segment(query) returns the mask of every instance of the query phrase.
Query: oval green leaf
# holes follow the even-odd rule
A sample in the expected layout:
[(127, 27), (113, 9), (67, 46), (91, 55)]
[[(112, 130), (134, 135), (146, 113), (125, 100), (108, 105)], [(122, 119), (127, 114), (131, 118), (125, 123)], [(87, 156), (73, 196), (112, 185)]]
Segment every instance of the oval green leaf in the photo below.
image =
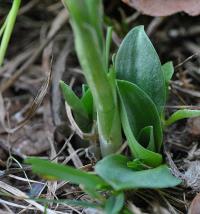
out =
[(134, 28), (129, 32), (122, 42), (118, 51), (116, 55), (115, 62), (115, 69), (117, 73), (117, 78), (123, 80), (127, 80), (135, 84), (143, 90), (148, 94), (155, 104), (160, 114), (163, 112), (166, 100), (165, 87), (164, 75), (161, 69), (161, 64), (158, 56), (151, 42), (145, 32), (143, 26), (139, 26)]
[[(166, 165), (162, 165), (156, 168), (152, 169), (145, 170), (139, 171), (134, 171), (126, 166), (129, 159), (121, 155), (111, 155), (106, 157), (102, 160), (98, 162), (95, 168), (96, 173), (102, 178), (116, 190), (118, 191), (131, 189), (142, 188), (166, 188), (173, 187), (181, 183), (181, 180), (177, 178), (172, 175), (169, 169)], [(111, 174), (111, 170), (112, 168), (112, 172)]]
[(125, 135), (127, 131), (128, 133), (128, 128), (124, 126), (130, 126), (130, 128), (134, 136), (138, 139), (138, 136), (142, 129), (148, 126), (152, 126), (153, 128), (153, 132), (155, 140), (156, 150), (154, 151), (160, 151), (161, 146), (162, 144), (163, 136), (160, 118), (158, 114), (158, 112), (154, 104), (147, 94), (143, 91), (136, 85), (127, 81), (121, 80), (117, 80), (118, 91), (121, 103), (122, 121), (124, 127)]
[(87, 91), (84, 95), (82, 99), (79, 99), (69, 86), (62, 81), (60, 81), (60, 85), (65, 101), (70, 107), (73, 112), (75, 120), (82, 131), (87, 132), (91, 130), (92, 124), (92, 109), (93, 101), (92, 96), (90, 91)]
[(97, 197), (99, 197), (99, 192), (98, 194), (97, 190), (108, 186), (108, 184), (98, 176), (78, 169), (60, 164), (53, 163), (46, 160), (44, 160), (34, 157), (26, 159), (26, 163), (33, 165), (32, 166), (32, 171), (36, 173), (43, 176), (49, 176), (57, 180), (61, 180), (68, 181), (71, 183), (79, 185), (81, 184), (88, 193)]

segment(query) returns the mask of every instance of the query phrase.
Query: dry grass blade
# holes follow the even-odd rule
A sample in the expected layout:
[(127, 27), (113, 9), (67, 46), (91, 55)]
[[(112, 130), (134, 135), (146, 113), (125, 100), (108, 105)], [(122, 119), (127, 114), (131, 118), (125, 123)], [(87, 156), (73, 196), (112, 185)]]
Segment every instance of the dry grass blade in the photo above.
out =
[(199, 52), (197, 53), (195, 53), (187, 58), (182, 62), (176, 65), (175, 68), (176, 69), (177, 69), (182, 66), (189, 61), (195, 58), (196, 56), (197, 58), (200, 54)]
[(68, 145), (68, 144), (74, 135), (74, 131), (69, 137), (68, 140), (67, 138), (64, 144), (60, 150), (57, 154), (55, 154), (57, 155), (52, 158), (51, 157), (51, 161), (52, 161), (58, 158), (58, 157), (65, 149)]
[(24, 178), (14, 175), (10, 174), (8, 176), (11, 178), (21, 181), (23, 181), (27, 182), (40, 184), (44, 185), (44, 183), (42, 182), (37, 181)]
[(80, 168), (84, 166), (83, 165), (79, 157), (75, 151), (69, 141), (68, 146), (68, 150), (69, 154), (75, 154), (72, 156), (72, 160), (76, 168)]
[(28, 196), (23, 192), (18, 189), (7, 184), (1, 181), (0, 182), (0, 188), (8, 192), (9, 193), (10, 193), (14, 196), (18, 197), (18, 198), (23, 200), (27, 202), (33, 206), (35, 207), (42, 212), (46, 211), (47, 214), (56, 214), (56, 212), (47, 208), (47, 210), (45, 207), (38, 203), (32, 200), (28, 199)]
[(132, 203), (130, 202), (129, 201), (128, 206), (130, 211), (135, 214), (146, 214), (144, 213), (137, 207)]
[(164, 107), (167, 109), (185, 109), (196, 110), (200, 110), (200, 106), (185, 105), (179, 105), (175, 106), (171, 105), (168, 105)]
[[(59, 13), (53, 21), (51, 25), (51, 27), (48, 33), (47, 38), (51, 38), (56, 32), (58, 32), (60, 26), (64, 24), (63, 23), (67, 21), (68, 20), (68, 16), (69, 16), (66, 10), (67, 9), (64, 9), (59, 12)], [(47, 69), (48, 71), (49, 69), (49, 64), (52, 53), (53, 45), (54, 41), (52, 40), (46, 47), (43, 52), (43, 67)]]
[(71, 124), (71, 129), (76, 132), (77, 135), (81, 138), (87, 140), (91, 140), (92, 142), (96, 142), (98, 137), (96, 133), (84, 133), (81, 131), (73, 117), (70, 106), (65, 102), (65, 106), (67, 115), (69, 120)]
[(170, 212), (165, 208), (164, 208), (157, 204), (155, 204), (153, 210), (154, 213), (159, 214), (170, 214)]
[(173, 84), (172, 87), (173, 88), (177, 89), (177, 90), (182, 92), (193, 97), (200, 98), (200, 92), (199, 91), (195, 91), (190, 89), (183, 88), (177, 85)]
[(39, 4), (37, 3), (41, 0), (33, 0), (29, 2), (27, 2), (27, 4), (22, 7), (19, 12), (19, 15), (23, 15), (25, 13), (29, 11), (37, 4)]
[(7, 77), (13, 73), (14, 73), (18, 66), (23, 63), (30, 58), (34, 51), (34, 47), (33, 47), (29, 49), (25, 51), (24, 51), (16, 56), (15, 58), (10, 61), (6, 63), (5, 64), (4, 66), (0, 68), (0, 75), (3, 75)]
[[(23, 209), (28, 208), (26, 206), (17, 204), (17, 203), (10, 202), (2, 199), (0, 199), (0, 204), (6, 204), (6, 205), (18, 208), (22, 208)], [(31, 207), (30, 206), (29, 210), (35, 210), (35, 208)]]

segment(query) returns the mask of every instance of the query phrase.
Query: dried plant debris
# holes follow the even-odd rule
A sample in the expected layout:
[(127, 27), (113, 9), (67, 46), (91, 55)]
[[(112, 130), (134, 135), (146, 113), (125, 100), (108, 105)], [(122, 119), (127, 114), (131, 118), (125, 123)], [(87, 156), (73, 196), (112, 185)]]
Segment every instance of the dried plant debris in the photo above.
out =
[(198, 138), (200, 137), (200, 118), (191, 118), (193, 119), (189, 119), (187, 123), (188, 131), (191, 135), (192, 136)]
[(198, 193), (192, 201), (192, 202), (190, 206), (188, 214), (199, 214), (200, 208), (200, 193)]
[(192, 188), (192, 189), (196, 191), (200, 191), (200, 161), (191, 161), (187, 163), (187, 169), (184, 174), (185, 179), (187, 186)]
[(185, 12), (192, 16), (196, 16), (200, 14), (200, 5), (198, 0), (189, 0), (191, 1), (183, 0), (122, 0), (122, 1), (141, 12), (141, 13), (153, 16), (168, 16), (178, 12)]

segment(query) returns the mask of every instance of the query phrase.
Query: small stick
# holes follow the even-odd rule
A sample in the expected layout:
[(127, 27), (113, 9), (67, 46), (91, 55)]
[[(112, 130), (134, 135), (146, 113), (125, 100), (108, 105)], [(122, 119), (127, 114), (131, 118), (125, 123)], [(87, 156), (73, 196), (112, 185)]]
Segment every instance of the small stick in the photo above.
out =
[(200, 55), (200, 52), (196, 53), (192, 55), (185, 59), (185, 60), (174, 67), (176, 71), (176, 69), (177, 69), (187, 62)]

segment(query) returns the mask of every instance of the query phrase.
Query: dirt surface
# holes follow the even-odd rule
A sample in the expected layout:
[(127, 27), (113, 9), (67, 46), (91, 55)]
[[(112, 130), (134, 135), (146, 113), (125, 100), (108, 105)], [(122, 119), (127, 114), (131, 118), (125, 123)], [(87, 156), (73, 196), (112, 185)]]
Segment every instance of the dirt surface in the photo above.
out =
[[(45, 204), (19, 199), (28, 196), (34, 197), (39, 196), (49, 199), (59, 198), (64, 199), (80, 199), (91, 200), (79, 188), (64, 182), (46, 181), (31, 173), (30, 168), (23, 162), (26, 157), (31, 155), (53, 160), (60, 163), (69, 164), (78, 168), (84, 167), (90, 170), (96, 159), (81, 140), (70, 127), (65, 111), (59, 88), (59, 82), (61, 78), (72, 86), (76, 93), (80, 94), (80, 84), (85, 82), (74, 51), (73, 36), (69, 23), (68, 15), (61, 2), (55, 0), (47, 1), (32, 0), (24, 2), (20, 11), (4, 65), (0, 70), (0, 154), (0, 193), (10, 193), (9, 197), (4, 196), (0, 197), (0, 213), (42, 213)], [(114, 26), (112, 50), (114, 53), (125, 35), (133, 26), (144, 25), (145, 29), (153, 43), (163, 63), (172, 60), (175, 66), (175, 73), (171, 85), (171, 94), (166, 109), (166, 116), (182, 107), (200, 109), (200, 94), (199, 90), (200, 76), (200, 25), (199, 27), (200, 17), (191, 17), (183, 13), (176, 14), (172, 16), (154, 18), (143, 15), (119, 1), (105, 1), (105, 22)], [(200, 150), (199, 146), (200, 134), (200, 118), (181, 121), (166, 129), (163, 152), (167, 162), (174, 174), (182, 178), (184, 183), (176, 188), (163, 190), (143, 190), (127, 193), (127, 200), (134, 213), (167, 213), (186, 213), (196, 193), (200, 191)], [(49, 204), (47, 209), (61, 213), (95, 213), (90, 209), (83, 210), (79, 207), (72, 207), (65, 204), (61, 205)], [(0, 23), (7, 13), (11, 5), (8, 1), (0, 1)], [(198, 197), (195, 203), (199, 201)]]

